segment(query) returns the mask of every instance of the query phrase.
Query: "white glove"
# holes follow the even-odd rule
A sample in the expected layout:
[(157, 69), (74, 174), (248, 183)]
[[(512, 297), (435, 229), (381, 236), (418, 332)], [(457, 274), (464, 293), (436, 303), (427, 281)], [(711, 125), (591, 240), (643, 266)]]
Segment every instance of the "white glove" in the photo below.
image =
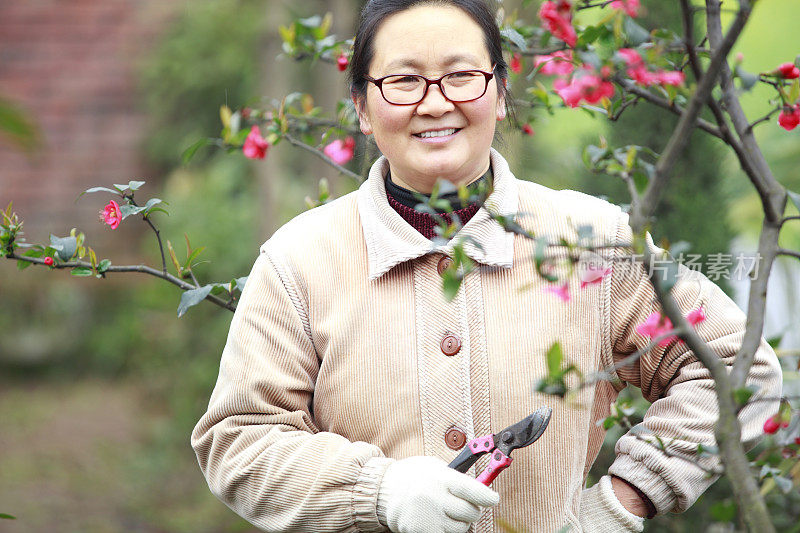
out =
[(417, 456), (396, 461), (387, 468), (378, 492), (377, 511), (379, 521), (395, 533), (465, 533), (473, 522), (477, 521), (481, 512), (480, 507), (494, 507), (499, 501), (499, 494), (471, 477), (448, 467), (442, 460), (433, 457)]
[(590, 488), (583, 490), (579, 513), (579, 520), (583, 533), (616, 533), (643, 532), (644, 519), (628, 511), (617, 498), (612, 487), (610, 476), (606, 475), (602, 477), (598, 483)]

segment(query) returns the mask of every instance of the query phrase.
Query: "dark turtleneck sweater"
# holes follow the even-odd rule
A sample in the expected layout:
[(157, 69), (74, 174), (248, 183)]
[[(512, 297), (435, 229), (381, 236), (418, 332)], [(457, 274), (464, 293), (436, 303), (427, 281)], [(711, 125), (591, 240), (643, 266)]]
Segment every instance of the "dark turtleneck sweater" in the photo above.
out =
[[(415, 206), (422, 202), (416, 197), (420, 194), (396, 185), (391, 179), (390, 173), (386, 172), (385, 185), (387, 193), (387, 198), (390, 205), (400, 216), (427, 239), (431, 239), (435, 236), (434, 229), (437, 225), (437, 221), (431, 214), (415, 210)], [(442, 216), (448, 223), (452, 223), (452, 214), (456, 214), (459, 218), (462, 225), (466, 224), (479, 209), (480, 205), (474, 203), (448, 213), (443, 212)], [(460, 200), (456, 191), (439, 196), (440, 199), (449, 201), (453, 207), (460, 205)], [(491, 184), (492, 178), (492, 167), (483, 175), (469, 185), (474, 186), (487, 181)], [(430, 195), (422, 195), (426, 201), (430, 199)]]

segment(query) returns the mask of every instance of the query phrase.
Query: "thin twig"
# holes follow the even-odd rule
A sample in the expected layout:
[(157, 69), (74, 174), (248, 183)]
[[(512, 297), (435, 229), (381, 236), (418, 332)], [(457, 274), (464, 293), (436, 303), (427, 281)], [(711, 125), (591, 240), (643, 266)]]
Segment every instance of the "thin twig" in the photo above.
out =
[(336, 163), (321, 151), (295, 138), (288, 133), (284, 133), (283, 138), (293, 145), (303, 149), (313, 154), (327, 163), (342, 173), (352, 178), (360, 183), (364, 181), (363, 177)]
[(800, 216), (787, 216), (782, 219), (780, 223), (782, 225), (786, 222), (794, 220), (800, 220)]
[(772, 110), (764, 116), (749, 124), (746, 130), (748, 133), (752, 132), (753, 128), (757, 125), (764, 122), (768, 121), (775, 113), (781, 111), (781, 107), (777, 107)]
[(786, 249), (784, 248), (780, 248), (777, 250), (777, 254), (780, 255), (784, 256), (788, 256), (800, 259), (800, 252)]
[(638, 440), (648, 444), (659, 450), (667, 457), (681, 459), (692, 464), (702, 471), (712, 476), (718, 476), (725, 472), (723, 468), (710, 468), (701, 464), (698, 459), (687, 454), (677, 453), (668, 449), (667, 446), (658, 441), (655, 442), (640, 435), (626, 415), (622, 414), (623, 423), (628, 435), (635, 437)]

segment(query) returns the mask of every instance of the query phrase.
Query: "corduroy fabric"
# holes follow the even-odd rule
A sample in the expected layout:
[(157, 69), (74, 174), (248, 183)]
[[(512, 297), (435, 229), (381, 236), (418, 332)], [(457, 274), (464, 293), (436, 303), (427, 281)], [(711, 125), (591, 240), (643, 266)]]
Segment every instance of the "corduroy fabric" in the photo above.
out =
[[(560, 342), (567, 361), (587, 375), (622, 358), (649, 342), (634, 330), (656, 307), (652, 290), (640, 266), (624, 267), (625, 249), (608, 249), (602, 259), (613, 266), (612, 275), (580, 291), (577, 275), (570, 279), (573, 297), (567, 304), (545, 291), (533, 261), (533, 242), (506, 232), (481, 208), (460, 232), (475, 240), (464, 248), (479, 266), (467, 275), (454, 301), (445, 302), (435, 264), (443, 254), (452, 252), (452, 243), (438, 246), (413, 229), (389, 206), (383, 181), (388, 163), (381, 157), (360, 190), (301, 215), (279, 230), (261, 249), (234, 316), (209, 407), (192, 434), (192, 443), (211, 490), (234, 510), (265, 531), (379, 531), (377, 493), (383, 473), (392, 459), (429, 454), (450, 462), (459, 452), (444, 445), (444, 432), (455, 424), (471, 438), (502, 429), (545, 404), (554, 408), (550, 427), (536, 444), (514, 452), (514, 462), (491, 486), (501, 494), (500, 504), (472, 528), (478, 533), (497, 532), (500, 519), (527, 531), (555, 531), (567, 523), (580, 532), (578, 516), (585, 476), (603, 441), (603, 430), (597, 426), (622, 385), (635, 384), (653, 403), (641, 426), (659, 434), (673, 450), (693, 454), (699, 443), (712, 444), (716, 399), (709, 374), (679, 342), (647, 352), (637, 363), (620, 369), (609, 381), (581, 390), (571, 405), (533, 391), (534, 381), (546, 375), (545, 354), (554, 341)], [(516, 179), (501, 156), (493, 150), (494, 191), (486, 203), (502, 215), (522, 214), (515, 220), (537, 235), (577, 240), (577, 227), (588, 224), (594, 228), (594, 244), (631, 241), (626, 216), (617, 207), (580, 193), (552, 190)], [(640, 488), (661, 512), (685, 510), (711, 482), (702, 470), (681, 459), (671, 458), (633, 436), (623, 436), (617, 444), (618, 458), (610, 471)], [(717, 288), (703, 277), (685, 272), (674, 293), (684, 312), (703, 305), (708, 318), (696, 328), (726, 364), (731, 364), (744, 330), (745, 315)], [(774, 352), (762, 341), (749, 380), (771, 398), (780, 395), (781, 373)], [(753, 441), (774, 406), (764, 401), (742, 412), (744, 440)], [(445, 356), (438, 347), (446, 332), (458, 335), (463, 345), (455, 356)], [(700, 459), (709, 467), (714, 459)]]

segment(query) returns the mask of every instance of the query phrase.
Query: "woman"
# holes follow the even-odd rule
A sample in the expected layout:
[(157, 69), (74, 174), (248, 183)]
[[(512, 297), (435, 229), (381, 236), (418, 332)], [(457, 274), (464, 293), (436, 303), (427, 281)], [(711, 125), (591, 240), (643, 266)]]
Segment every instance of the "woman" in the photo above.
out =
[[(503, 214), (530, 213), (518, 219), (533, 233), (576, 240), (575, 226), (591, 224), (597, 242), (631, 242), (625, 215), (617, 207), (577, 193), (552, 191), (514, 178), (503, 158), (491, 148), (496, 122), (505, 117), (507, 71), (494, 18), (481, 0), (372, 0), (364, 7), (351, 61), (352, 91), (363, 133), (373, 136), (382, 154), (359, 191), (296, 217), (263, 245), (233, 320), (209, 408), (192, 434), (192, 443), (212, 491), (239, 514), (267, 531), (468, 531), (498, 531), (500, 519), (527, 531), (555, 531), (567, 524), (577, 531), (642, 531), (643, 516), (686, 509), (711, 482), (702, 468), (665, 454), (630, 434), (620, 439), (611, 473), (590, 489), (583, 489), (586, 475), (601, 446), (604, 431), (596, 425), (626, 382), (638, 386), (653, 404), (642, 424), (680, 451), (692, 453), (699, 443), (713, 444), (715, 401), (710, 375), (680, 342), (648, 351), (637, 363), (619, 368), (612, 380), (581, 391), (577, 406), (556, 404), (549, 428), (537, 443), (515, 452), (514, 463), (488, 487), (446, 466), (470, 438), (495, 432), (553, 400), (532, 390), (532, 383), (547, 374), (544, 353), (557, 340), (567, 356), (585, 375), (610, 365), (648, 343), (634, 328), (657, 309), (652, 288), (641, 268), (614, 268), (611, 274), (562, 303), (546, 292), (531, 260), (532, 243), (505, 231), (475, 204), (457, 211), (464, 225), (460, 233), (472, 239), (465, 249), (476, 265), (451, 303), (442, 296), (440, 272), (447, 267), (453, 244), (435, 245), (430, 216), (414, 211), (414, 192), (430, 193), (439, 178), (460, 186), (482, 180), (493, 185), (486, 205)], [(745, 318), (733, 303), (708, 280), (686, 276), (673, 291), (684, 311), (702, 308), (708, 318), (696, 328), (729, 365), (741, 339)], [(782, 379), (774, 353), (762, 342), (750, 378), (765, 394), (778, 395)], [(744, 440), (754, 440), (765, 417), (748, 408), (742, 412)], [(621, 261), (625, 250), (613, 249), (604, 260)]]

